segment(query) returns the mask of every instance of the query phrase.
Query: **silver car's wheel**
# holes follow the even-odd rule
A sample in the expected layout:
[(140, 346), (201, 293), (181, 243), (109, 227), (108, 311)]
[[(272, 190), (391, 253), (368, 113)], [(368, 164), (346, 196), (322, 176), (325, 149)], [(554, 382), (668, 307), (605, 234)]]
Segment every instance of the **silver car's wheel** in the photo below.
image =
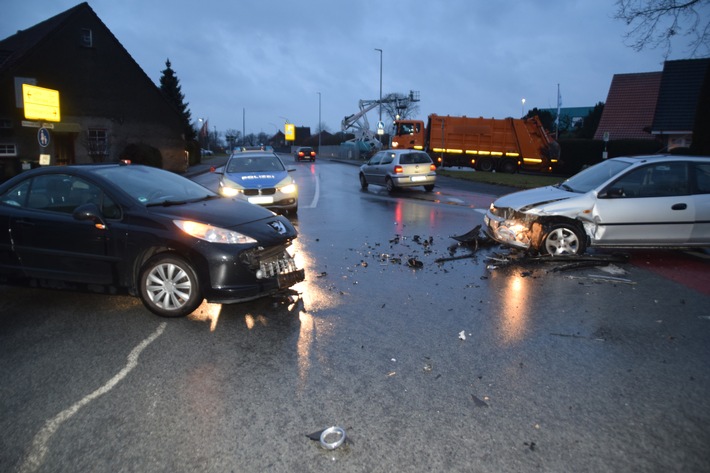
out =
[(147, 308), (156, 314), (165, 317), (183, 317), (195, 311), (202, 301), (200, 286), (196, 273), (190, 265), (181, 258), (171, 255), (157, 255), (147, 262), (141, 274), (139, 289), (141, 300)]
[(571, 255), (582, 254), (585, 250), (586, 245), (584, 236), (579, 228), (571, 224), (559, 223), (551, 226), (549, 230), (543, 239), (542, 250), (547, 254), (552, 256), (561, 255)]
[(393, 181), (391, 178), (387, 177), (385, 183), (386, 190), (391, 193), (392, 192), (395, 190), (395, 186)]
[(368, 183), (365, 176), (361, 173), (359, 176), (360, 184), (362, 189), (367, 189), (368, 187)]

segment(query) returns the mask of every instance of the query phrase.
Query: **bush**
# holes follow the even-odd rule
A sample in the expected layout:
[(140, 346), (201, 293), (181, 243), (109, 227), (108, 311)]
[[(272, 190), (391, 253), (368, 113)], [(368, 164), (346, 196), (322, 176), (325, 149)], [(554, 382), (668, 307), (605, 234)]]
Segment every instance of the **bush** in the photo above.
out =
[(129, 160), (134, 164), (142, 164), (158, 168), (163, 168), (163, 159), (160, 150), (144, 143), (138, 143), (136, 144), (131, 144), (127, 145), (123, 152), (119, 155), (119, 159), (124, 160)]
[[(569, 176), (573, 175), (585, 167), (595, 164), (602, 161), (605, 144), (602, 140), (580, 139), (559, 139), (561, 149), (560, 162), (557, 173)], [(608, 158), (659, 153), (662, 148), (662, 144), (655, 140), (614, 140), (608, 142), (606, 146)]]

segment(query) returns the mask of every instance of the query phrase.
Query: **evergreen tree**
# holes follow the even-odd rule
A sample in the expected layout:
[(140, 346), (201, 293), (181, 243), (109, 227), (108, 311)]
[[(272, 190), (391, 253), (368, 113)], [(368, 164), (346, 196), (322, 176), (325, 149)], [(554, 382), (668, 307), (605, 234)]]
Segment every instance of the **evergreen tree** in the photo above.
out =
[(185, 140), (189, 142), (196, 138), (196, 133), (191, 124), (191, 114), (188, 108), (188, 104), (184, 102), (184, 95), (181, 91), (179, 80), (176, 76), (174, 71), (171, 67), (171, 63), (168, 58), (166, 61), (166, 69), (162, 71), (162, 75), (160, 79), (160, 90), (169, 102), (178, 110), (181, 115), (183, 124)]

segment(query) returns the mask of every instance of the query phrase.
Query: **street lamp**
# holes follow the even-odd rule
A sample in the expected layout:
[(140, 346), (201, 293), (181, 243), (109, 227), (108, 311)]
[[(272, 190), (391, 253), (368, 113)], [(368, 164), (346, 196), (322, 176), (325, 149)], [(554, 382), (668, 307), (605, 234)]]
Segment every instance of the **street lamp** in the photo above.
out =
[(525, 116), (524, 107), (526, 100), (525, 98), (522, 98), (522, 114), (521, 118)]
[(317, 92), (317, 93), (319, 97), (319, 109), (318, 128), (317, 126), (318, 132), (318, 149), (317, 151), (320, 155), (321, 139), (322, 132), (321, 127), (321, 92)]
[(380, 53), (380, 70), (379, 91), (379, 121), (383, 120), (382, 119), (382, 68), (382, 64), (383, 50), (378, 48), (374, 49)]

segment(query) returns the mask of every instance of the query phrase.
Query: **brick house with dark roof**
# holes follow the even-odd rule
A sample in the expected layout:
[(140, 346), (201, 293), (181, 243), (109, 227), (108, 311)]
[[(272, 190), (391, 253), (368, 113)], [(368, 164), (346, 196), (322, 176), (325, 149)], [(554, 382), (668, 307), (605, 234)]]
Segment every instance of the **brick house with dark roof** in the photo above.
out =
[[(691, 146), (699, 110), (700, 98), (703, 87), (710, 88), (710, 59), (695, 59), (693, 60), (685, 60), (667, 61), (664, 65), (663, 74), (651, 132), (655, 136), (659, 138), (668, 149)], [(710, 129), (705, 131), (710, 134)], [(707, 109), (705, 113), (710, 113)]]
[(635, 139), (655, 140), (654, 136), (649, 133), (652, 124), (662, 77), (662, 72), (648, 72), (646, 73), (614, 74), (601, 118), (595, 134), (594, 139), (601, 140), (607, 132), (610, 140)]
[(631, 74), (615, 74), (612, 80), (604, 110), (594, 138), (601, 141), (607, 132), (610, 140), (635, 139), (660, 141), (664, 148), (668, 150), (681, 147), (690, 147), (693, 140), (693, 135), (699, 133), (709, 134), (710, 130), (699, 130), (697, 124), (710, 114), (710, 110), (704, 110), (701, 98), (710, 94), (710, 58), (665, 61), (663, 71)]
[[(147, 144), (161, 151), (164, 169), (183, 172), (187, 166), (181, 115), (145, 73), (86, 2), (0, 41), (0, 181), (15, 174), (22, 168), (38, 166), (42, 154), (51, 165), (87, 163), (101, 161), (114, 162), (128, 144)], [(22, 91), (22, 82), (59, 91), (61, 121), (55, 122), (25, 119)], [(47, 146), (41, 146), (38, 141), (39, 127), (45, 127), (49, 132), (50, 139)]]

